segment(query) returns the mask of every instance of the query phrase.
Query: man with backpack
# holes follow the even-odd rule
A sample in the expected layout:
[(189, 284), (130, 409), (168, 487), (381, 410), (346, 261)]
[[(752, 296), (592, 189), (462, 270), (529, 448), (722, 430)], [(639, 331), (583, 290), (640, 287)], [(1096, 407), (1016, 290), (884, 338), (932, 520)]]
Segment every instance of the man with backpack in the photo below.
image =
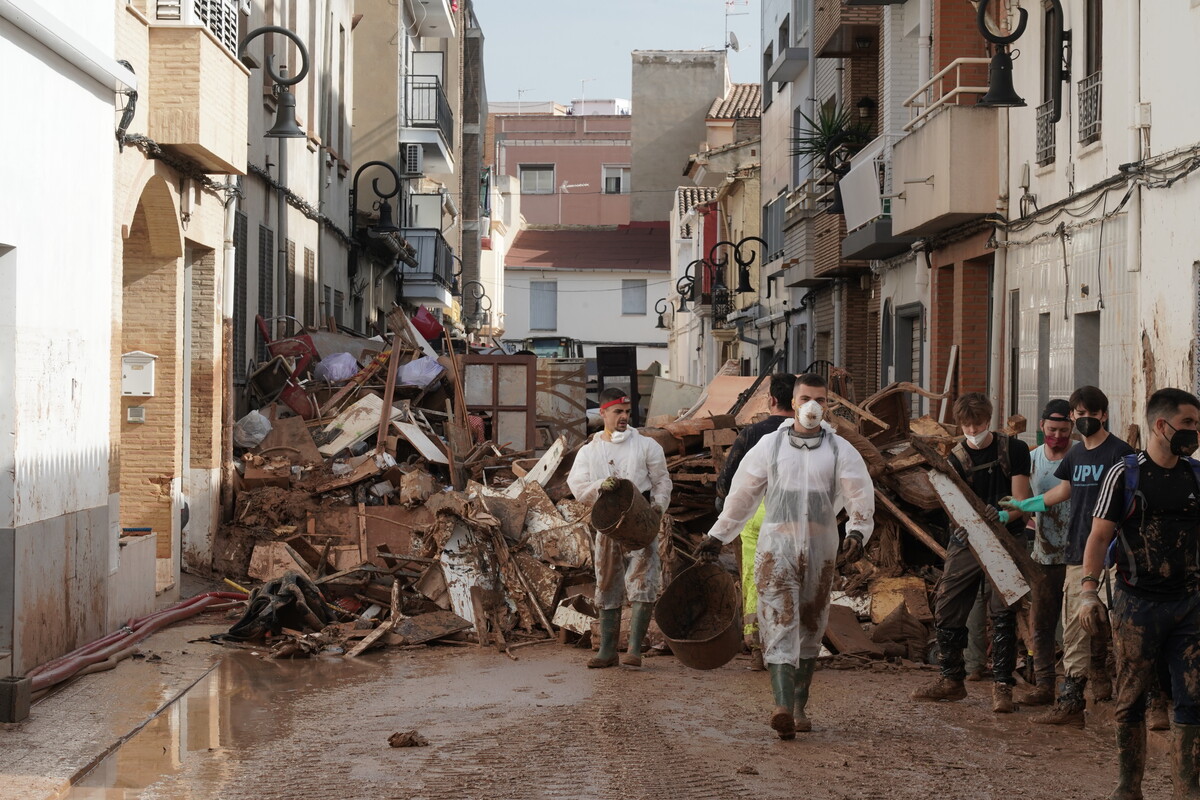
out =
[(1146, 752), (1146, 691), (1158, 661), (1165, 663), (1174, 704), (1173, 734), (1174, 798), (1200, 798), (1197, 776), (1200, 747), (1200, 463), (1190, 457), (1197, 449), (1197, 429), (1200, 425), (1200, 400), (1181, 389), (1162, 389), (1152, 394), (1147, 405), (1147, 448), (1112, 466), (1102, 485), (1084, 555), (1079, 614), (1081, 624), (1093, 636), (1103, 631), (1107, 614), (1099, 597), (1100, 580), (1109, 554), (1116, 566), (1111, 617), (1117, 663), (1117, 705), (1116, 712), (1119, 782), (1111, 797), (1120, 800), (1140, 800)]
[[(1020, 498), (1029, 497), (1031, 464), (1029, 448), (1017, 438), (989, 430), (992, 413), (992, 404), (983, 393), (971, 392), (958, 397), (954, 405), (955, 420), (965, 439), (954, 446), (949, 461), (963, 479), (1013, 535), (1022, 535), (1024, 524), (1019, 513), (1000, 512), (995, 507), (1000, 499), (1011, 495)], [(913, 692), (912, 700), (957, 701), (967, 697), (964, 682), (966, 674), (963, 652), (968, 640), (967, 620), (981, 583), (985, 578), (983, 568), (967, 544), (965, 534), (961, 529), (954, 532), (948, 547), (942, 577), (937, 586), (934, 612), (941, 675), (937, 680)], [(1014, 609), (1007, 606), (999, 592), (991, 592), (989, 603), (993, 632), (993, 713), (1011, 713), (1014, 709), (1012, 695), (1016, 657), (1016, 618)]]
[(1092, 514), (1106, 472), (1133, 450), (1129, 445), (1106, 430), (1109, 402), (1104, 392), (1092, 385), (1075, 389), (1068, 401), (1075, 430), (1083, 437), (1082, 447), (1073, 447), (1060, 462), (1055, 473), (1060, 483), (1048, 491), (1023, 501), (1001, 501), (1002, 508), (1042, 514), (1069, 500), (1071, 507), (1065, 553), (1066, 572), (1063, 596), (1064, 679), (1052, 709), (1033, 718), (1034, 723), (1083, 726), (1085, 706), (1084, 689), (1090, 677), (1094, 699), (1106, 700), (1111, 697), (1112, 689), (1106, 666), (1108, 650), (1106, 633), (1091, 638), (1077, 621), (1084, 550), (1092, 525)]

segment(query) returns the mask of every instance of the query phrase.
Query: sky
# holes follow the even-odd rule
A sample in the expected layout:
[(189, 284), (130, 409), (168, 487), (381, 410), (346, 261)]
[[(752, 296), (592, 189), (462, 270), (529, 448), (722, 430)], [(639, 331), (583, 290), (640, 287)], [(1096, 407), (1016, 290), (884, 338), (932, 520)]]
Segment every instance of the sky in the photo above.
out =
[(723, 47), (727, 9), (729, 30), (737, 37), (741, 52), (729, 52), (730, 75), (733, 82), (757, 82), (759, 78), (760, 0), (552, 0), (474, 0), (474, 10), (483, 32), (486, 88), (489, 102), (536, 102), (553, 101), (566, 104), (582, 96), (594, 99), (631, 98), (631, 51), (636, 50), (715, 50)]

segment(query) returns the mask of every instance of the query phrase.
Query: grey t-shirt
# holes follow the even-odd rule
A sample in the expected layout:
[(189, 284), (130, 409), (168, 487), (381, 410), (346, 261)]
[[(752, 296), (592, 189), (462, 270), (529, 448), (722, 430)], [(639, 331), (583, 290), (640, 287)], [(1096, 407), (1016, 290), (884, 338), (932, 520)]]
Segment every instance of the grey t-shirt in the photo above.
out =
[(1090, 450), (1081, 444), (1072, 447), (1059, 464), (1055, 474), (1059, 479), (1071, 481), (1071, 509), (1065, 558), (1068, 565), (1081, 565), (1085, 546), (1090, 533), (1097, 500), (1103, 480), (1109, 468), (1120, 461), (1124, 455), (1135, 452), (1126, 442), (1111, 434), (1099, 446)]

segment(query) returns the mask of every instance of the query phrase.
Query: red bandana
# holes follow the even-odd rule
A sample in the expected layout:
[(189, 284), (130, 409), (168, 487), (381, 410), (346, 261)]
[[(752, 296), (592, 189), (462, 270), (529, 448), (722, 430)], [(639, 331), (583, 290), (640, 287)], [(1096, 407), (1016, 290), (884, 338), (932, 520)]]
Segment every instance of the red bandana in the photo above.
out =
[(623, 404), (630, 404), (631, 400), (627, 397), (616, 398), (601, 405), (599, 410), (604, 410), (614, 405)]

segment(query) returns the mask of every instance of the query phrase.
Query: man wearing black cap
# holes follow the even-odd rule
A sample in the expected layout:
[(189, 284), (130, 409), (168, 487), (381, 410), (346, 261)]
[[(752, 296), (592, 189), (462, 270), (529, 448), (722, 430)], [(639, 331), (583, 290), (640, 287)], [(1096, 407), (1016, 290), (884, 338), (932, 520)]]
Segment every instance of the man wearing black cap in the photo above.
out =
[(1092, 516), (1105, 474), (1127, 454), (1134, 452), (1130, 446), (1106, 430), (1105, 424), (1108, 420), (1108, 397), (1094, 385), (1075, 389), (1069, 400), (1075, 429), (1083, 438), (1083, 447), (1073, 447), (1063, 458), (1054, 474), (1061, 480), (1055, 488), (1026, 500), (1001, 501), (1001, 507), (1039, 514), (1061, 502), (1071, 500), (1065, 560), (1067, 565), (1063, 600), (1064, 652), (1063, 661), (1065, 677), (1054, 706), (1048, 711), (1031, 719), (1035, 723), (1084, 726), (1085, 699), (1083, 692), (1091, 673), (1094, 699), (1111, 699), (1112, 688), (1105, 664), (1108, 649), (1105, 636), (1089, 637), (1077, 619), (1080, 601), (1084, 549), (1092, 526)]
[[(1033, 650), (1036, 681), (1033, 688), (1017, 698), (1019, 703), (1031, 705), (1046, 705), (1054, 701), (1056, 653), (1056, 631), (1061, 610), (1066, 569), (1065, 553), (1071, 503), (1067, 501), (1053, 506), (1036, 515), (1036, 527), (1031, 559), (1041, 567), (1042, 579), (1035, 584), (1032, 599)], [(1054, 399), (1048, 403), (1042, 413), (1039, 428), (1043, 436), (1043, 443), (1031, 451), (1031, 490), (1036, 494), (1043, 494), (1055, 488), (1061, 482), (1055, 473), (1072, 444), (1071, 437), (1072, 426), (1070, 405), (1066, 399)]]

